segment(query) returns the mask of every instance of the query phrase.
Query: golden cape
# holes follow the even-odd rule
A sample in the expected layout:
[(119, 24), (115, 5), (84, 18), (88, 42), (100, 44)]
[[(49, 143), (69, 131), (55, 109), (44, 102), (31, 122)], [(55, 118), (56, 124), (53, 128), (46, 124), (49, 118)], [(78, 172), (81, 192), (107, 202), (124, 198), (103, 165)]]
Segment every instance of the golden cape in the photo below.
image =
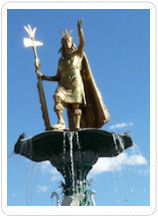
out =
[[(83, 80), (85, 96), (86, 100), (86, 105), (82, 107), (82, 114), (80, 126), (82, 128), (100, 128), (106, 123), (110, 120), (110, 115), (103, 101), (103, 99), (99, 90), (92, 75), (91, 70), (89, 65), (88, 60), (85, 53), (84, 53), (82, 62), (82, 66), (81, 75)], [(68, 108), (69, 124), (71, 124), (70, 120), (71, 118), (71, 108)]]

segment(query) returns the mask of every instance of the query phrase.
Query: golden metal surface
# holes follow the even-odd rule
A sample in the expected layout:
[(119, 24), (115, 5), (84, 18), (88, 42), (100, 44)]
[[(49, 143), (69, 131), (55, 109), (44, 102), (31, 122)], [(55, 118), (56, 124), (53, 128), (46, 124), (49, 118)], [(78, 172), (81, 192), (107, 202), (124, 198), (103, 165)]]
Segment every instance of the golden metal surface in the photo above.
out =
[[(41, 46), (42, 42), (34, 40), (36, 28), (32, 30), (30, 26), (24, 28), (28, 33), (30, 37), (29, 41), (25, 37), (24, 42), (26, 46), (32, 45), (34, 51), (36, 71), (38, 79), (38, 87), (42, 109), (43, 116), (46, 127), (46, 130), (52, 129), (53, 130), (65, 130), (66, 127), (63, 116), (63, 111), (65, 107), (67, 108), (69, 127), (70, 130), (75, 130), (80, 128), (99, 128), (110, 120), (110, 115), (104, 103), (100, 92), (97, 87), (93, 78), (89, 64), (86, 56), (84, 52), (84, 35), (82, 27), (83, 22), (82, 20), (78, 20), (77, 26), (78, 30), (79, 42), (78, 48), (74, 43), (73, 39), (70, 35), (72, 31), (68, 32), (66, 29), (65, 32), (61, 32), (62, 36), (61, 43), (61, 47), (58, 52), (62, 54), (59, 60), (57, 74), (54, 76), (46, 76), (40, 72), (40, 62), (37, 55), (36, 46)], [(44, 93), (41, 80), (54, 81), (58, 81), (58, 86), (55, 92), (54, 97), (55, 104), (54, 109), (57, 115), (58, 119), (57, 125), (50, 126), (49, 120)]]
[(45, 125), (46, 130), (52, 129), (51, 128), (48, 113), (46, 103), (43, 87), (40, 70), (40, 62), (37, 53), (36, 46), (42, 46), (43, 44), (43, 43), (39, 41), (35, 41), (34, 39), (35, 37), (35, 33), (37, 28), (35, 28), (32, 30), (30, 25), (27, 26), (29, 27), (24, 26), (24, 28), (30, 37), (31, 38), (24, 38), (23, 43), (24, 41), (24, 46), (27, 47), (31, 46), (33, 48), (35, 60), (35, 64), (36, 72), (38, 80), (37, 86), (39, 94), (40, 101), (41, 105), (42, 115)]

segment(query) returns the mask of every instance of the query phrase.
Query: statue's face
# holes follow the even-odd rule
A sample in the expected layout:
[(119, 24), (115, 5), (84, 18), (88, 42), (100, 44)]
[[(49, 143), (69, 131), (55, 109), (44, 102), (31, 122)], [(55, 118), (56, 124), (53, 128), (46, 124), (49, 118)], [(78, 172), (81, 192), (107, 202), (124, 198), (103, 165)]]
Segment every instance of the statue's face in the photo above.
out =
[(73, 46), (72, 45), (73, 42), (71, 38), (68, 38), (62, 41), (62, 42), (65, 49), (69, 49)]

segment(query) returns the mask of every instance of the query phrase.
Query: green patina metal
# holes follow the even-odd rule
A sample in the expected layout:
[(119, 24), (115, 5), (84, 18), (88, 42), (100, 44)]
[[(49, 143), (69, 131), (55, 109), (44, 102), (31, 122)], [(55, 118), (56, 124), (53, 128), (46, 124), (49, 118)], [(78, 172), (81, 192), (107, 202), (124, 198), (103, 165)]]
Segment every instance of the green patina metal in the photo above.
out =
[(80, 200), (80, 206), (86, 206), (90, 205), (89, 197), (90, 191), (90, 181), (89, 181), (86, 179), (87, 175), (92, 167), (92, 165), (90, 162), (86, 162), (80, 161), (82, 162), (74, 162), (74, 185), (73, 185), (71, 169), (71, 162), (64, 164), (63, 163), (58, 166), (57, 169), (63, 176), (65, 181), (65, 183), (63, 182), (61, 183), (62, 191), (65, 196), (70, 196), (76, 194), (82, 193), (86, 196), (84, 198)]
[(79, 198), (79, 206), (89, 206), (92, 200), (90, 200), (92, 194), (90, 188), (90, 181), (87, 180), (87, 176), (89, 172), (97, 161), (99, 157), (113, 157), (118, 155), (124, 150), (129, 147), (133, 145), (131, 137), (129, 133), (119, 134), (111, 133), (103, 130), (95, 129), (86, 129), (75, 132), (69, 131), (65, 132), (53, 131), (48, 131), (37, 135), (33, 137), (28, 139), (24, 139), (23, 133), (19, 138), (14, 148), (14, 153), (22, 155), (33, 161), (39, 162), (49, 160), (51, 164), (57, 168), (64, 178), (64, 182), (61, 183), (61, 185), (64, 197), (73, 196), (83, 194), (83, 198)]

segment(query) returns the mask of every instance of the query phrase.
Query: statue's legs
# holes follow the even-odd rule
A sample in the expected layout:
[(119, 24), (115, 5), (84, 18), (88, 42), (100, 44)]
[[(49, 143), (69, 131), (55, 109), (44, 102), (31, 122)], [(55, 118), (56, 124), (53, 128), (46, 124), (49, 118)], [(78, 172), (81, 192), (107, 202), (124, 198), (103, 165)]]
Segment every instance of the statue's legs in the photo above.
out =
[[(70, 130), (78, 130), (80, 128), (80, 124), (82, 112), (80, 108), (79, 109), (79, 104), (75, 103), (73, 104), (71, 104), (71, 110), (68, 111), (68, 117), (70, 118), (69, 121)], [(57, 115), (58, 119), (58, 120), (57, 124), (53, 125), (51, 129), (62, 130), (66, 128), (66, 126), (63, 116), (63, 111), (65, 106), (66, 106), (64, 102), (57, 96), (54, 96), (55, 104), (54, 109)], [(70, 123), (71, 121), (71, 125)]]
[(68, 118), (69, 128), (70, 130), (74, 130), (74, 126), (73, 117), (73, 110), (71, 105), (69, 105), (71, 104), (67, 105), (67, 112)]
[(53, 129), (62, 130), (66, 128), (65, 122), (63, 116), (63, 112), (65, 105), (59, 97), (55, 96), (54, 98), (55, 100), (55, 104), (54, 109), (57, 115), (58, 119), (58, 120), (57, 124), (53, 125), (52, 128)]
[(72, 104), (73, 111), (73, 115), (74, 129), (77, 130), (80, 128), (80, 124), (82, 112), (80, 108), (79, 110), (79, 104)]

